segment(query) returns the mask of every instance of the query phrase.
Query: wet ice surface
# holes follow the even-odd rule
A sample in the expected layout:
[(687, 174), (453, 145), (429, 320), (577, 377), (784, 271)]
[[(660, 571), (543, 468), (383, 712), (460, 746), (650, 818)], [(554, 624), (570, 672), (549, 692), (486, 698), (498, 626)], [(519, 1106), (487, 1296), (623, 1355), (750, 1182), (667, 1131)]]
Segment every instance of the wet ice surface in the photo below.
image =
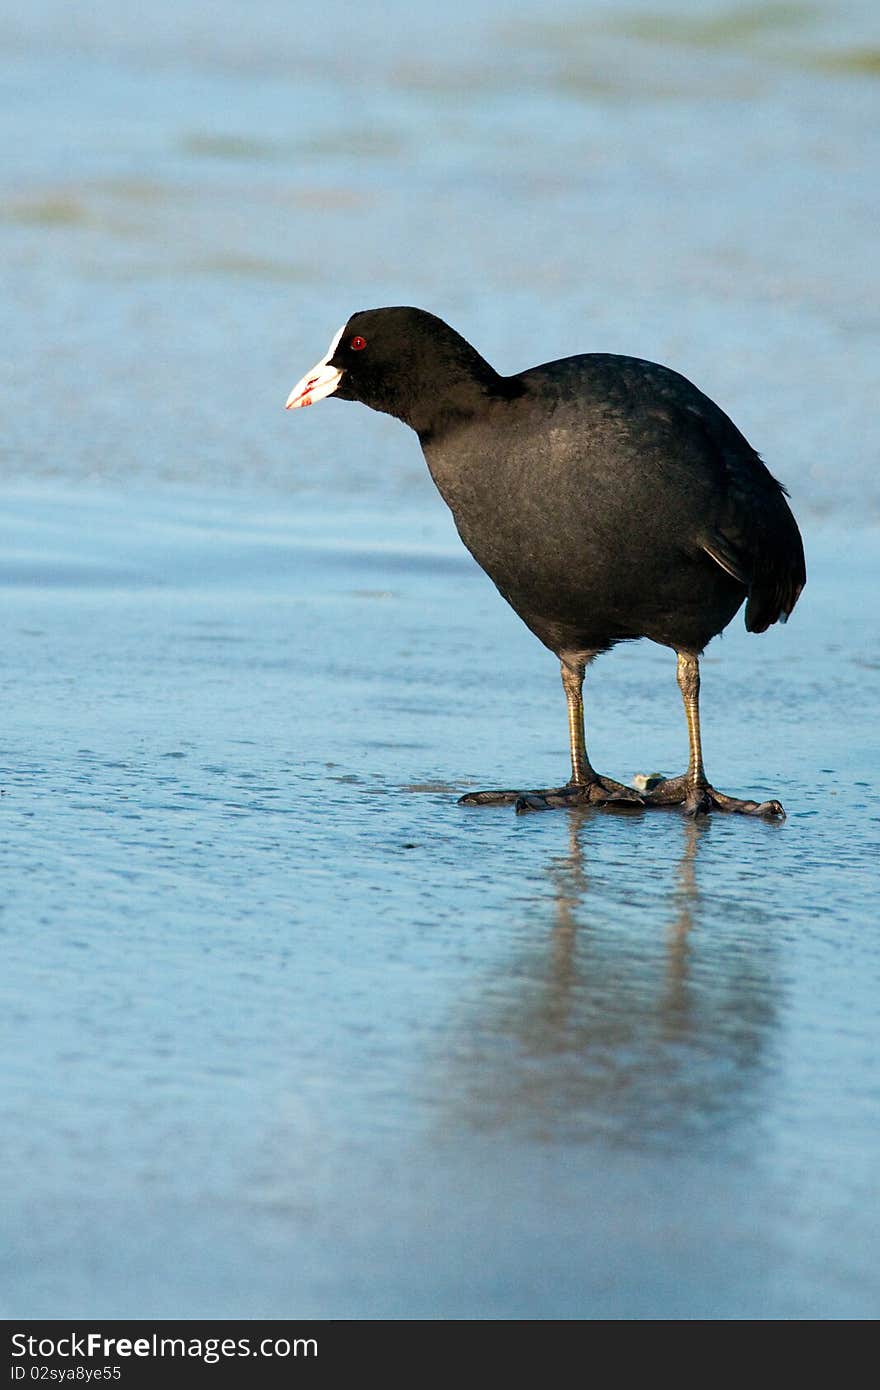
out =
[[(329, 1), (306, 27), (275, 3), (155, 5), (142, 15), (37, 1), (1, 19), (4, 164), (0, 244), (5, 313), (0, 578), (4, 640), (0, 742), (2, 998), (0, 1310), (10, 1316), (864, 1317), (877, 1315), (878, 644), (874, 346), (876, 57), (872, 6), (584, 6), (578, 17), (485, 0), (437, 15), (389, 0), (384, 22)], [(566, 720), (555, 666), (462, 551), (409, 433), (393, 421), (335, 401), (286, 417), (281, 403), (353, 308), (415, 301), (449, 318), (504, 371), (581, 349), (632, 352), (671, 363), (720, 400), (791, 488), (807, 544), (810, 583), (789, 627), (748, 638), (739, 617), (703, 664), (704, 736), (709, 772), (723, 791), (783, 799), (784, 826), (727, 818), (459, 809), (455, 798), (469, 787), (557, 783), (566, 773)], [(683, 767), (687, 742), (671, 654), (641, 643), (603, 657), (587, 684), (589, 750), (598, 768), (617, 777)]]
[[(393, 517), (178, 495), (163, 502), (40, 492), (6, 497), (2, 555), (5, 621), (2, 835), (5, 1211), (9, 1314), (423, 1316), (868, 1316), (876, 1301), (876, 1000), (879, 940), (870, 880), (880, 812), (875, 773), (879, 671), (876, 612), (851, 637), (835, 619), (879, 578), (871, 532), (847, 541), (833, 528), (811, 534), (812, 589), (789, 628), (755, 640), (736, 623), (704, 664), (708, 767), (727, 790), (782, 795), (790, 815), (783, 827), (731, 817), (693, 825), (674, 812), (515, 815), (457, 807), (456, 793), (480, 782), (546, 784), (565, 772), (565, 716), (553, 661), (517, 623), (459, 548), (439, 507)], [(686, 746), (671, 655), (646, 644), (613, 652), (594, 667), (588, 706), (595, 762), (617, 775), (682, 765)]]

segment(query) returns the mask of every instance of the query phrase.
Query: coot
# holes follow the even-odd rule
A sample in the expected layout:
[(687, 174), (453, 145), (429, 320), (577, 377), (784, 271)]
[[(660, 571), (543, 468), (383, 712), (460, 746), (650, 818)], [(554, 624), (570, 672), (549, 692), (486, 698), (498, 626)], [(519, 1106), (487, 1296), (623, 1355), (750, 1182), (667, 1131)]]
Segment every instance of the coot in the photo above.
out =
[[(519, 810), (598, 803), (681, 805), (691, 816), (715, 809), (769, 817), (785, 815), (779, 801), (737, 800), (709, 784), (702, 762), (699, 713), (699, 657), (712, 637), (721, 632), (744, 602), (746, 629), (759, 633), (790, 615), (806, 579), (802, 539), (782, 488), (726, 414), (683, 376), (654, 362), (612, 354), (584, 354), (555, 361), (506, 377), (499, 375), (466, 340), (436, 316), (410, 306), (356, 312), (335, 336), (326, 355), (291, 391), (287, 408), (306, 406), (332, 395), (391, 414), (416, 430), (433, 480), (451, 510), (462, 541), (528, 627), (559, 658), (568, 708), (572, 776), (565, 786), (537, 791), (480, 791), (460, 798), (465, 805), (515, 803)], [(645, 637), (676, 650), (691, 751), (686, 773), (638, 791), (595, 772), (585, 750), (582, 691), (585, 668), (617, 642)]]

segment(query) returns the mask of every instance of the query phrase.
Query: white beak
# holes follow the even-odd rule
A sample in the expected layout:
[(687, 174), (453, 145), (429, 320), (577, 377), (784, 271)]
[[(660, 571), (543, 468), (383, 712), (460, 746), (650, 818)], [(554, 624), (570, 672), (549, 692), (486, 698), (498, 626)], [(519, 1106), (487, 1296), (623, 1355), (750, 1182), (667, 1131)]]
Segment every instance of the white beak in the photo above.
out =
[(344, 330), (344, 324), (334, 338), (323, 360), (302, 377), (290, 393), (286, 402), (286, 409), (298, 408), (310, 405), (332, 394), (337, 388), (342, 377), (342, 371), (329, 365)]

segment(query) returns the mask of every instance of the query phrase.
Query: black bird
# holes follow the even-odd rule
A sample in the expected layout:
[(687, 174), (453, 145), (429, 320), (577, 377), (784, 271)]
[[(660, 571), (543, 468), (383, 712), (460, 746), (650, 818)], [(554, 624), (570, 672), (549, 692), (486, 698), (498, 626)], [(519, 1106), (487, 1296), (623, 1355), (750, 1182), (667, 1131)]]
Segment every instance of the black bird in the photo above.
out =
[[(802, 541), (785, 492), (726, 414), (684, 377), (662, 365), (626, 356), (588, 353), (555, 361), (506, 377), (499, 375), (466, 340), (437, 317), (414, 307), (392, 307), (355, 313), (336, 335), (325, 357), (292, 389), (287, 408), (307, 406), (331, 394), (395, 416), (416, 430), (433, 480), (451, 510), (462, 541), (528, 627), (559, 658), (568, 708), (572, 774), (566, 786), (538, 791), (480, 791), (463, 796), (463, 804), (515, 803), (518, 809), (597, 803), (680, 805), (691, 815), (715, 809), (769, 817), (785, 815), (779, 801), (740, 800), (716, 791), (707, 780), (702, 761), (699, 714), (699, 655), (744, 604), (746, 629), (758, 633), (789, 616), (806, 581)], [(582, 687), (586, 666), (617, 642), (645, 637), (676, 650), (691, 752), (687, 772), (639, 792), (595, 772), (588, 758), (584, 738)]]

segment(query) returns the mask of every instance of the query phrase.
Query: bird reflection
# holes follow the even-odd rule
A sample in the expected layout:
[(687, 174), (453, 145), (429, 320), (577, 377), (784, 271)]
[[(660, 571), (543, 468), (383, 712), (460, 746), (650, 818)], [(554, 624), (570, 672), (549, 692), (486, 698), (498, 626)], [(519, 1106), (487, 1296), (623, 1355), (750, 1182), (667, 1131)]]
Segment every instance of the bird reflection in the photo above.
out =
[[(776, 1018), (773, 958), (770, 938), (752, 930), (745, 939), (737, 928), (735, 895), (721, 898), (701, 887), (700, 854), (713, 830), (709, 820), (671, 819), (649, 845), (629, 839), (624, 863), (608, 855), (607, 816), (587, 810), (569, 813), (568, 852), (551, 860), (545, 872), (551, 892), (538, 897), (524, 924), (522, 953), (486, 991), (482, 1013), (465, 1021), (462, 1047), (456, 1050), (456, 1077), (447, 1090), (466, 1111), (458, 1119), (482, 1129), (510, 1128), (546, 1137), (591, 1138), (603, 1135), (614, 1143), (639, 1146), (692, 1146), (702, 1135), (732, 1132), (754, 1105), (760, 1088), (761, 1058)], [(677, 865), (668, 864), (669, 833), (679, 842)]]
[[(553, 985), (547, 997), (548, 1013), (569, 1014), (577, 991), (578, 973), (575, 955), (582, 908), (588, 906), (584, 901), (588, 885), (584, 854), (581, 842), (584, 816), (575, 814), (570, 817), (568, 854), (551, 862), (549, 873), (555, 892), (555, 918), (551, 933), (551, 977)], [(666, 933), (667, 1023), (669, 1030), (675, 1031), (677, 1019), (686, 1017), (688, 993), (687, 987), (688, 941), (698, 896), (695, 868), (698, 840), (709, 824), (692, 818), (683, 818), (684, 848), (677, 870), (677, 882), (670, 899), (674, 910)]]
[(689, 1003), (691, 996), (688, 985), (688, 946), (695, 914), (700, 906), (696, 874), (696, 860), (699, 837), (703, 832), (703, 825), (694, 819), (685, 818), (683, 823), (684, 849), (677, 870), (677, 883), (672, 896), (675, 911), (667, 930), (666, 976), (667, 980), (667, 1029), (670, 1036), (681, 1022), (686, 1027)]

